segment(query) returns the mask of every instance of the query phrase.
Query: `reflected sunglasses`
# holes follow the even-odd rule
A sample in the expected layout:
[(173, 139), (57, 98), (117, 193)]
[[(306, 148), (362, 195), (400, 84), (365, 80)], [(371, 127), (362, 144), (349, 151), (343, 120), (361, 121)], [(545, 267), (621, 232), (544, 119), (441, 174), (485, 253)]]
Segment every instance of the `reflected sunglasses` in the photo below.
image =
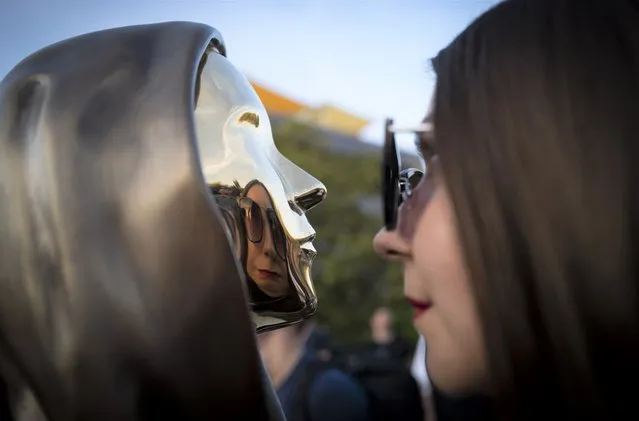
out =
[(254, 201), (247, 197), (238, 197), (238, 205), (244, 210), (244, 215), (246, 226), (248, 240), (257, 244), (262, 242), (265, 228), (270, 229), (273, 245), (278, 257), (286, 262), (286, 251), (287, 249), (286, 236), (282, 226), (274, 210), (269, 208), (264, 208), (260, 206)]
[(413, 168), (405, 169), (400, 171), (401, 165), (401, 157), (397, 148), (395, 137), (395, 133), (403, 132), (414, 133), (419, 133), (426, 129), (421, 125), (415, 128), (403, 128), (393, 127), (393, 119), (387, 119), (385, 123), (385, 136), (381, 168), (381, 184), (385, 228), (390, 231), (396, 228), (398, 216), (398, 210), (401, 204), (413, 194), (413, 190), (419, 183), (424, 175), (423, 171)]

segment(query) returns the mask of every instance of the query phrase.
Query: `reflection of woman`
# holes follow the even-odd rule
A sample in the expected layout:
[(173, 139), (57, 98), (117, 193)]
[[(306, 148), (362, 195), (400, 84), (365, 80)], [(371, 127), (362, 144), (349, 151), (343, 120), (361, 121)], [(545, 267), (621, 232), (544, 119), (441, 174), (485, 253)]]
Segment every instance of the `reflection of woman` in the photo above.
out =
[[(292, 307), (288, 300), (282, 301), (290, 290), (290, 281), (286, 257), (287, 247), (287, 242), (285, 234), (276, 214), (269, 194), (264, 185), (258, 181), (252, 181), (243, 189), (237, 184), (230, 186), (220, 185), (212, 186), (211, 190), (220, 206), (236, 247), (236, 251), (244, 269), (254, 310), (260, 310), (263, 304), (265, 309), (274, 310), (279, 307), (283, 309)], [(275, 302), (279, 303), (278, 307), (272, 307)]]
[(267, 296), (274, 298), (284, 297), (289, 289), (288, 271), (286, 257), (286, 239), (275, 213), (271, 199), (264, 185), (258, 182), (253, 182), (245, 187), (245, 197), (254, 202), (249, 204), (252, 208), (247, 210), (245, 221), (247, 228), (247, 253), (245, 265), (247, 275)]
[(437, 81), (432, 115), (434, 130), (421, 138), (420, 149), (431, 169), (400, 207), (396, 229), (379, 232), (374, 247), (386, 258), (404, 263), (405, 290), (415, 308), (414, 324), (428, 344), (427, 365), (432, 382), (447, 393), (483, 392), (493, 397), (508, 420), (596, 420), (639, 419), (635, 386), (639, 373), (639, 263), (639, 165), (639, 3), (635, 0), (505, 0), (477, 20), (433, 60)]

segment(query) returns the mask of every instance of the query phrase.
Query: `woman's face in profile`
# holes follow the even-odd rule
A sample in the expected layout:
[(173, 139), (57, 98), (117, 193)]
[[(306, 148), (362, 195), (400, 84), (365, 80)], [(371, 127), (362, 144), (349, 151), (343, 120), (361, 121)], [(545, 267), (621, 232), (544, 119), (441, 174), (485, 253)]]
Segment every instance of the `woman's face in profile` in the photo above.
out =
[(273, 205), (266, 189), (261, 184), (255, 184), (246, 193), (246, 197), (250, 198), (261, 208), (262, 226), (262, 238), (260, 242), (255, 242), (247, 240), (247, 252), (246, 271), (248, 275), (264, 293), (273, 298), (279, 298), (285, 296), (289, 288), (287, 267), (285, 259), (280, 256), (275, 246), (273, 233), (266, 213), (268, 209), (273, 210)]
[(381, 230), (374, 239), (374, 246), (377, 252), (388, 260), (399, 261), (404, 265), (404, 289), (406, 297), (415, 309), (414, 326), (425, 338), (427, 345), (426, 363), (429, 375), (433, 381), (441, 390), (451, 393), (479, 392), (486, 381), (485, 359), (479, 321), (458, 238), (453, 208), (431, 137), (422, 140), (422, 151), (427, 167), (427, 174), (400, 208), (397, 227), (394, 231)]

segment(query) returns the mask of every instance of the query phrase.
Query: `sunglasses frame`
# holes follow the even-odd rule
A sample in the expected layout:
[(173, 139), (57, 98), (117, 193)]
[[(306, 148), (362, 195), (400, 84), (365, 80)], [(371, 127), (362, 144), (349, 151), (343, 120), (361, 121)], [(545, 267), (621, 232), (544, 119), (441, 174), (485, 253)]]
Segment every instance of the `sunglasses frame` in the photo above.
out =
[[(250, 233), (251, 230), (247, 223), (247, 239), (253, 243), (258, 244), (262, 242), (264, 238), (265, 221), (271, 230), (271, 235), (274, 249), (278, 255), (282, 260), (286, 261), (286, 255), (287, 241), (286, 236), (277, 217), (276, 212), (272, 209), (262, 207), (251, 198), (243, 196), (244, 197), (238, 197), (238, 205), (244, 210), (243, 217), (246, 221), (252, 214), (252, 208), (254, 207), (258, 209), (260, 213), (260, 224), (261, 228), (259, 236), (259, 239), (252, 239)], [(285, 248), (281, 251), (276, 240), (276, 231), (281, 231), (281, 239), (283, 243), (280, 246)], [(266, 215), (266, 222), (263, 217), (264, 212)]]
[[(383, 151), (381, 167), (381, 179), (382, 203), (384, 214), (384, 222), (385, 228), (389, 231), (396, 229), (398, 216), (399, 208), (403, 202), (412, 195), (413, 190), (424, 175), (424, 171), (414, 168), (405, 169), (400, 171), (401, 165), (401, 156), (396, 144), (395, 133), (400, 132), (418, 133), (427, 130), (427, 126), (423, 124), (417, 127), (411, 128), (399, 128), (394, 126), (393, 119), (388, 118), (385, 122), (385, 131)], [(420, 179), (414, 183), (412, 181), (416, 176)]]

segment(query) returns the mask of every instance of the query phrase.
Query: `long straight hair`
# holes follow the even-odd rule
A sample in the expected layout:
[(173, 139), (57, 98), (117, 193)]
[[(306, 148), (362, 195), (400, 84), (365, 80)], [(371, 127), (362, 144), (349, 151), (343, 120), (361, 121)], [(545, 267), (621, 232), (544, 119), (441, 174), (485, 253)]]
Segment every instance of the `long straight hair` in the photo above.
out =
[(639, 418), (635, 383), (639, 377), (639, 315), (637, 254), (639, 245), (639, 2), (635, 0), (513, 0), (500, 3), (475, 21), (432, 61), (437, 75), (434, 115), (437, 147), (455, 210), (464, 253), (472, 279), (487, 347), (494, 396), (508, 419), (590, 419)]

